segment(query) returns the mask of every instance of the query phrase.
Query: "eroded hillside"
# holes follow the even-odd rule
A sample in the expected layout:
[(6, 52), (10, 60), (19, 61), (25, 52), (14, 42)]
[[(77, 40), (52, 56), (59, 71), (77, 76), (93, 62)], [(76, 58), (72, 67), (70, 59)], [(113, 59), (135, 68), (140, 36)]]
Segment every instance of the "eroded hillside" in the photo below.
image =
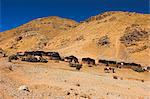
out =
[(46, 43), (56, 36), (63, 32), (75, 27), (79, 24), (78, 23), (72, 20), (58, 17), (54, 16), (50, 17), (40, 18), (30, 21), (32, 22), (28, 22), (28, 23), (14, 29), (4, 32), (0, 34), (1, 47), (3, 47), (9, 51), (10, 52), (22, 51), (26, 50), (41, 49), (46, 45)]
[(12, 30), (10, 30), (0, 34), (0, 43), (1, 47), (9, 52), (23, 51), (28, 50), (38, 50), (59, 51), (63, 55), (75, 55), (79, 58), (86, 57), (91, 57), (95, 59), (100, 59), (98, 58), (104, 59), (133, 62), (139, 63), (143, 65), (150, 65), (149, 61), (150, 57), (149, 52), (149, 46), (150, 24), (149, 26), (150, 18), (150, 14), (143, 14), (124, 12), (105, 12), (107, 13), (100, 14), (92, 17), (78, 24), (77, 22), (70, 20), (57, 17), (50, 17), (38, 19), (32, 21), (24, 25)]

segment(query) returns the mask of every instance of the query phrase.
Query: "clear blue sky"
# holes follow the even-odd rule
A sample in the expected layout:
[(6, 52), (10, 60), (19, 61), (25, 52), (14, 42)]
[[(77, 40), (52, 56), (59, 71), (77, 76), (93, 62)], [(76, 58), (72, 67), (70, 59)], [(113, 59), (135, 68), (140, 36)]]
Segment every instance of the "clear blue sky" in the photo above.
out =
[(79, 21), (85, 20), (87, 18), (93, 15), (94, 15), (107, 11), (126, 11), (144, 13), (150, 13), (149, 10), (149, 2), (150, 0), (0, 0), (1, 5), (0, 6), (1, 15), (0, 16), (0, 31), (4, 31), (18, 26), (23, 24), (33, 19), (46, 16), (57, 16), (74, 19), (74, 20)]

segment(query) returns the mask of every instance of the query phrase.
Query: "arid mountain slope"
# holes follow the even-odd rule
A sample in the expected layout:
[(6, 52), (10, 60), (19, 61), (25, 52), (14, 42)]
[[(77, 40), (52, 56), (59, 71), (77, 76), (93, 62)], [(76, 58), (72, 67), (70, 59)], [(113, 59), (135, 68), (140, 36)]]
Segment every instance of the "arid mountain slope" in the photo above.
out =
[(65, 31), (69, 30), (68, 29), (76, 27), (78, 23), (72, 20), (58, 17), (56, 16), (51, 16), (53, 17), (49, 17), (39, 18), (29, 22), (28, 23), (14, 29), (1, 33), (0, 34), (0, 45), (6, 49), (11, 52), (14, 51), (14, 52), (18, 51), (31, 50), (36, 49), (40, 49), (50, 40), (54, 37)]
[[(107, 12), (96, 16), (94, 16), (78, 24), (76, 22), (65, 19), (68, 22), (53, 20), (53, 24), (52, 27), (49, 27), (48, 22), (49, 18), (45, 18), (34, 20), (16, 29), (11, 30), (0, 34), (0, 40), (1, 40), (0, 44), (2, 48), (10, 52), (11, 51), (31, 50), (35, 49), (39, 50), (58, 51), (63, 55), (71, 55), (71, 54), (75, 55), (79, 58), (86, 57), (91, 57), (95, 59), (105, 59), (121, 61), (134, 62), (139, 63), (145, 65), (150, 65), (149, 60), (150, 59), (149, 50), (150, 44), (149, 46), (150, 24), (150, 15), (148, 14), (143, 14), (124, 12)], [(18, 30), (22, 31), (28, 29), (26, 26), (30, 27), (32, 26), (34, 25), (35, 26), (31, 29), (35, 29), (36, 33), (38, 33), (38, 35), (28, 38), (22, 39), (18, 38), (17, 43), (13, 44), (15, 39), (20, 35), (22, 35), (27, 32), (26, 31), (20, 32), (15, 32)], [(14, 36), (13, 35), (12, 37), (13, 33), (19, 33)], [(32, 35), (32, 32), (30, 30), (29, 35)], [(46, 20), (44, 21), (40, 22), (38, 21), (41, 20)], [(62, 25), (63, 22), (67, 24)], [(33, 32), (33, 35), (35, 35), (35, 32)], [(59, 23), (60, 24), (55, 24), (55, 23)], [(30, 24), (29, 26), (27, 25)], [(49, 37), (48, 39), (46, 38)]]
[(133, 62), (140, 63), (144, 65), (149, 65), (149, 58), (150, 60), (149, 51), (149, 42), (150, 24), (149, 26), (150, 19), (150, 15), (132, 13), (124, 12), (106, 12), (106, 13), (92, 17), (80, 24), (79, 26), (60, 36), (55, 38), (46, 45), (47, 49), (57, 49), (64, 54), (68, 55), (72, 54), (78, 56), (79, 58), (88, 56), (97, 59), (105, 59), (123, 61)]

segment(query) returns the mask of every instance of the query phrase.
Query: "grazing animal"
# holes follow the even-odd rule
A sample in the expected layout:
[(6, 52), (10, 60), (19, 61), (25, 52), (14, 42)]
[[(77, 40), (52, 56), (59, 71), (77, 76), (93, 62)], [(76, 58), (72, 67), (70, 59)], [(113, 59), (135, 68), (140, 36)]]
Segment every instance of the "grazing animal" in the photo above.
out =
[(113, 68), (112, 67), (112, 72), (115, 73), (115, 69)]
[(76, 66), (76, 70), (80, 70), (82, 67), (82, 65), (81, 64), (77, 64)]
[(110, 73), (109, 69), (110, 70), (111, 69), (107, 68), (104, 68), (104, 72), (106, 73)]
[(110, 73), (111, 70), (113, 74), (114, 72), (115, 74), (115, 69), (110, 67), (106, 67), (105, 69), (104, 67), (104, 72), (106, 73)]

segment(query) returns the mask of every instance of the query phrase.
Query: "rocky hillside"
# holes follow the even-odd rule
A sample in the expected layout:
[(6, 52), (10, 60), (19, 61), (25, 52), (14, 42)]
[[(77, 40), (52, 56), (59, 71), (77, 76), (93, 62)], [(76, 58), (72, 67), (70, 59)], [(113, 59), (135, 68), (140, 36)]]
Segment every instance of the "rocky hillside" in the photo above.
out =
[(150, 44), (149, 46), (150, 24), (149, 26), (150, 18), (150, 14), (143, 14), (124, 12), (108, 12), (94, 16), (93, 16), (86, 20), (79, 23), (74, 21), (57, 17), (50, 17), (38, 19), (32, 21), (26, 24), (15, 29), (0, 33), (0, 47), (10, 52), (29, 50), (38, 50), (59, 51), (63, 55), (71, 55), (71, 54), (75, 55), (79, 58), (86, 57), (91, 57), (95, 59), (104, 59), (121, 61), (134, 62), (139, 63), (143, 65), (150, 65), (149, 58), (150, 60), (149, 50)]
[(1, 46), (8, 50), (9, 51), (17, 51), (39, 49), (43, 48), (49, 40), (53, 39), (54, 37), (59, 35), (61, 33), (77, 26), (78, 24), (78, 23), (72, 20), (58, 17), (57, 16), (53, 16), (51, 17), (39, 18), (31, 21), (26, 24), (23, 25), (14, 29), (1, 33), (0, 34), (0, 40)]

